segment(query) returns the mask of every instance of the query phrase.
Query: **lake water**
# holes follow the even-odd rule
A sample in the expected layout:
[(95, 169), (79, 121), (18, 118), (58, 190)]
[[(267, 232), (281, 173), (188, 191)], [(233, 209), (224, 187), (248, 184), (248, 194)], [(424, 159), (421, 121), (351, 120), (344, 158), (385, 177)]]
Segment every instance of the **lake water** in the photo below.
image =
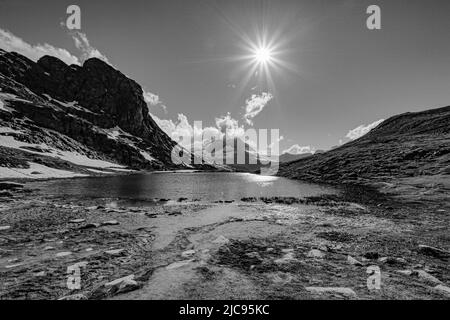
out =
[(175, 172), (159, 172), (126, 175), (53, 180), (30, 183), (31, 187), (39, 188), (41, 193), (48, 195), (65, 195), (106, 198), (115, 198), (144, 201), (156, 198), (163, 198), (175, 200), (183, 196), (190, 200), (195, 199), (212, 201), (219, 200), (239, 200), (243, 197), (285, 196), (303, 197), (335, 192), (332, 188), (326, 188), (321, 186), (279, 177), (257, 175), (248, 173)]

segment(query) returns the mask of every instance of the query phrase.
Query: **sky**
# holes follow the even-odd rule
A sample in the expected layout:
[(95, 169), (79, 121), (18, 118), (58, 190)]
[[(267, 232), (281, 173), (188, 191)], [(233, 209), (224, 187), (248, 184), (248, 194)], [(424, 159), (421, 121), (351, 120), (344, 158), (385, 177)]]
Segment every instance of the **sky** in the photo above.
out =
[[(224, 124), (239, 129), (253, 128), (280, 129), (280, 149), (298, 153), (330, 148), (358, 137), (392, 115), (450, 105), (450, 0), (422, 0), (229, 0), (75, 1), (48, 1), (0, 0), (0, 48), (20, 50), (34, 60), (45, 54), (57, 55), (73, 63), (80, 63), (92, 56), (100, 57), (140, 84), (145, 90), (151, 114), (166, 131), (192, 127), (194, 121), (202, 121), (204, 127), (219, 128)], [(257, 64), (251, 57), (261, 38), (270, 43), (272, 63), (267, 63), (267, 70), (253, 69)], [(66, 9), (71, 3), (81, 7), (81, 31), (70, 33), (64, 25), (67, 18)], [(374, 4), (381, 8), (381, 30), (370, 30), (366, 27), (367, 7)]]

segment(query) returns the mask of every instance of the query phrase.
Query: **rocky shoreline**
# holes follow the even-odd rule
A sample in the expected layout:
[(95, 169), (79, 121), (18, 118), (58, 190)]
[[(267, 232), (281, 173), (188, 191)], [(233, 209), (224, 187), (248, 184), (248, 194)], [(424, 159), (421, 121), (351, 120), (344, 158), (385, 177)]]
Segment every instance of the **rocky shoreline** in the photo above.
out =
[[(253, 299), (449, 299), (450, 274), (449, 270), (448, 203), (427, 201), (411, 203), (382, 194), (373, 189), (356, 186), (344, 186), (339, 194), (304, 198), (273, 197), (269, 198), (248, 198), (207, 202), (196, 199), (155, 199), (154, 204), (143, 207), (122, 207), (117, 199), (82, 199), (75, 196), (68, 198), (45, 196), (17, 185), (3, 183), (0, 189), (6, 189), (0, 199), (0, 299), (225, 299), (230, 298)], [(378, 266), (381, 273), (381, 288), (368, 289), (368, 267)], [(80, 289), (74, 289), (72, 283), (79, 269)]]

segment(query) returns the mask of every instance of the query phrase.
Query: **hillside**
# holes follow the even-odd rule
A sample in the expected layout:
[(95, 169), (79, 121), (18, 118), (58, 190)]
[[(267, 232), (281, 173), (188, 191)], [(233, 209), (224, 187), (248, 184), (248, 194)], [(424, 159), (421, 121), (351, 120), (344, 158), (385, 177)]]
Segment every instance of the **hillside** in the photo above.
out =
[[(43, 166), (58, 169), (70, 169), (75, 172), (89, 174), (106, 171), (119, 171), (125, 168), (154, 170), (161, 169), (192, 168), (188, 165), (175, 166), (171, 160), (171, 152), (177, 144), (162, 131), (151, 117), (143, 97), (143, 91), (140, 85), (106, 63), (96, 58), (87, 59), (82, 66), (66, 64), (55, 57), (45, 56), (35, 62), (17, 53), (0, 50), (0, 170), (3, 177), (13, 177), (17, 171), (25, 177), (40, 177), (30, 175), (31, 172), (47, 171), (51, 169), (33, 170), (29, 166)], [(45, 173), (41, 172), (41, 177), (45, 177)], [(196, 166), (201, 168), (209, 166)]]
[(413, 184), (417, 182), (433, 184), (448, 192), (450, 177), (450, 106), (421, 112), (409, 113), (394, 116), (383, 122), (367, 134), (340, 147), (327, 152), (286, 164), (281, 165), (278, 175), (296, 179), (337, 184), (344, 183), (355, 183), (370, 184), (403, 180)]

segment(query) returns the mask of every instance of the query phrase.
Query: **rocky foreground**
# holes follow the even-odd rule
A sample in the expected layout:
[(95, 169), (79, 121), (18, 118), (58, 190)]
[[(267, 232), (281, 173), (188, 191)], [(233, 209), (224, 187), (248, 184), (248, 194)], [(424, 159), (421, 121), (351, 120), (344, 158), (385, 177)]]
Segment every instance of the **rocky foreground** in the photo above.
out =
[[(412, 202), (392, 198), (367, 188), (345, 187), (338, 194), (306, 198), (265, 198), (223, 199), (210, 203), (188, 199), (154, 199), (154, 205), (143, 207), (122, 206), (118, 199), (95, 199), (63, 198), (43, 196), (18, 184), (2, 183), (0, 199), (0, 299), (331, 299), (450, 299), (449, 251), (450, 243), (448, 232), (450, 204), (446, 202), (423, 200)], [(74, 279), (79, 275), (79, 288)], [(381, 275), (377, 284), (378, 269)]]

